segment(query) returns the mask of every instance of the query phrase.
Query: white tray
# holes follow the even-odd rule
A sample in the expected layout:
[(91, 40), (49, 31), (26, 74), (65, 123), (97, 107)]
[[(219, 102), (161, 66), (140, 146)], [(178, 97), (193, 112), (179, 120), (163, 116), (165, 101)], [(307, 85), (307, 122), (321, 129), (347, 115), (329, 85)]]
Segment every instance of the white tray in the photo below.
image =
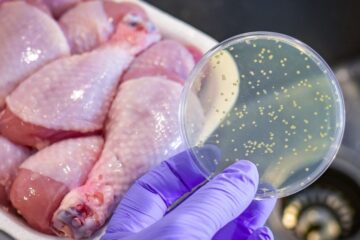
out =
[[(180, 20), (175, 18), (168, 14), (144, 2), (133, 0), (127, 0), (130, 1), (135, 1), (145, 9), (150, 18), (161, 31), (165, 37), (170, 37), (178, 40), (184, 43), (192, 44), (203, 52), (205, 52), (217, 44), (216, 40)], [(4, 231), (14, 238), (20, 240), (55, 240), (64, 239), (43, 234), (36, 231), (31, 228), (20, 218), (0, 209), (0, 230)], [(91, 239), (99, 239), (104, 230), (103, 229)], [(2, 239), (1, 234), (0, 239)]]

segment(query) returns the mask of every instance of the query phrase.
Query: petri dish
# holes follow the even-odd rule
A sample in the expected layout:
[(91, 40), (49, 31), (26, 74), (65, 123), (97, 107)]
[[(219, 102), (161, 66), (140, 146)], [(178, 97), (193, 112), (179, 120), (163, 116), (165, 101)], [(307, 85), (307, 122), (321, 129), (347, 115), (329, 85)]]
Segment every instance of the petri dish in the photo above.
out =
[[(180, 109), (180, 120), (183, 139), (190, 149), (196, 163), (207, 178), (211, 178), (236, 161), (243, 159), (252, 161), (258, 168), (260, 180), (256, 198), (261, 199), (275, 197), (280, 198), (296, 193), (314, 182), (331, 164), (340, 146), (344, 130), (345, 112), (343, 99), (340, 87), (332, 71), (325, 61), (310, 47), (296, 39), (282, 34), (269, 32), (252, 32), (233, 37), (219, 44), (203, 56), (190, 75), (183, 92)], [(202, 155), (201, 147), (215, 146), (220, 154), (214, 158), (212, 154)]]

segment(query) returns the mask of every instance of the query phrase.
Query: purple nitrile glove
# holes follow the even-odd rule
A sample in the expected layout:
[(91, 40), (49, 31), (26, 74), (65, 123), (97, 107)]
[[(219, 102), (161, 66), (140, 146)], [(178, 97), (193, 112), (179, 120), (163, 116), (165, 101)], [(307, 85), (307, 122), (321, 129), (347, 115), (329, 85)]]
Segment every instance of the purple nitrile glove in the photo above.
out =
[[(156, 239), (160, 240), (169, 239), (204, 239), (227, 240), (232, 239), (257, 240), (274, 239), (271, 230), (263, 226), (275, 204), (275, 199), (270, 199), (258, 201), (254, 199), (258, 183), (258, 173), (254, 164), (245, 160), (236, 162), (210, 181), (204, 185), (173, 210), (167, 213), (168, 208), (182, 196), (190, 191), (201, 183), (204, 183), (205, 179), (199, 168), (195, 165), (189, 153), (185, 151), (169, 159), (137, 180), (124, 197), (114, 214), (108, 226), (106, 233), (101, 240), (137, 240)], [(206, 146), (201, 151), (205, 154), (214, 154), (214, 147)]]

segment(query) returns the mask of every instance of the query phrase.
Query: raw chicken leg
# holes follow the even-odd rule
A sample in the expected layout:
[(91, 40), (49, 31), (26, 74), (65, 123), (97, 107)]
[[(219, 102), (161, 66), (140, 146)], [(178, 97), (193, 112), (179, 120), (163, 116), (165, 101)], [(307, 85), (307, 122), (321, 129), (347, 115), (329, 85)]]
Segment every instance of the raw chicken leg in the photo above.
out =
[(49, 64), (24, 81), (7, 99), (7, 107), (0, 117), (0, 130), (2, 134), (15, 142), (39, 148), (43, 147), (53, 142), (66, 138), (94, 133), (102, 129), (106, 114), (117, 88), (120, 77), (135, 55), (153, 43), (159, 40), (160, 36), (155, 28), (149, 27), (151, 23), (139, 17), (135, 19), (129, 19), (127, 14), (119, 24), (112, 40), (104, 46), (91, 52), (60, 59)]
[(8, 199), (7, 195), (10, 190), (11, 185), (16, 175), (17, 169), (22, 162), (28, 157), (30, 156), (30, 150), (24, 147), (15, 144), (11, 142), (4, 137), (0, 136), (0, 205), (5, 205), (8, 203)]
[(101, 157), (91, 172), (85, 185), (70, 192), (63, 200), (53, 219), (53, 225), (59, 234), (79, 238), (89, 237), (95, 231), (103, 225), (122, 196), (126, 191), (131, 183), (151, 167), (183, 148), (182, 142), (180, 138), (179, 127), (177, 116), (180, 95), (182, 88), (179, 84), (160, 77), (145, 77), (123, 83), (109, 113), (109, 121), (106, 128), (106, 142)]
[[(78, 238), (88, 237), (103, 225), (123, 195), (134, 181), (153, 166), (182, 150), (184, 146), (180, 134), (180, 128), (178, 120), (178, 110), (182, 88), (180, 84), (162, 76), (150, 77), (142, 77), (140, 73), (135, 73), (139, 78), (126, 81), (122, 84), (110, 110), (106, 127), (106, 141), (101, 157), (92, 170), (85, 185), (71, 191), (63, 200), (53, 218), (53, 227), (58, 234)], [(144, 71), (135, 64), (131, 66), (146, 75), (150, 72), (155, 74), (159, 72), (151, 69), (160, 67), (162, 75), (168, 76), (185, 77), (186, 73), (174, 71), (173, 67), (168, 64), (169, 74), (162, 65), (151, 65), (145, 67), (150, 71)], [(153, 46), (157, 51), (150, 50), (149, 58), (156, 56), (156, 59), (165, 59), (161, 55), (174, 55), (168, 53), (169, 49)], [(188, 62), (193, 57), (189, 54), (179, 54), (180, 61)], [(161, 46), (176, 45), (167, 41), (156, 44)], [(178, 45), (172, 50), (179, 52)], [(151, 62), (146, 59), (142, 59), (146, 63)], [(199, 123), (203, 115), (199, 114)], [(179, 76), (173, 73), (181, 73)], [(198, 108), (201, 113), (200, 104)], [(134, 71), (130, 68), (129, 72)]]
[(101, 152), (103, 144), (103, 137), (95, 136), (87, 137), (66, 140), (56, 143), (51, 146), (40, 151), (26, 160), (20, 167), (18, 174), (11, 189), (10, 198), (13, 205), (31, 226), (43, 232), (51, 233), (49, 226), (52, 215), (67, 192), (72, 189), (84, 183), (89, 172), (95, 162), (98, 158)]
[[(18, 143), (41, 148), (53, 142), (69, 137), (74, 137), (98, 131), (102, 129), (105, 116), (117, 87), (120, 76), (133, 58), (123, 49), (109, 46), (90, 53), (60, 59), (47, 65), (24, 82), (7, 98), (7, 107), (0, 117), (0, 129), (3, 135)], [(32, 124), (21, 124), (23, 122)]]
[(0, 50), (0, 107), (1, 110), (4, 106), (5, 97), (13, 91), (18, 84), (31, 74), (49, 62), (58, 58), (69, 54), (69, 48), (65, 37), (56, 22), (46, 14), (34, 7), (24, 2), (14, 1), (12, 2), (6, 2), (0, 5), (0, 37), (1, 41)]
[(174, 80), (180, 83), (184, 82), (192, 69), (194, 65), (194, 60), (191, 54), (184, 46), (177, 42), (173, 40), (163, 40), (149, 48), (149, 49), (141, 54), (134, 60), (129, 69), (124, 75), (123, 78), (124, 81), (131, 79), (137, 78), (141, 76), (163, 76), (169, 79)]
[(68, 40), (72, 53), (82, 53), (90, 50), (107, 41), (121, 18), (125, 15), (130, 13), (145, 17), (146, 15), (144, 11), (138, 6), (129, 2), (120, 3), (109, 1), (87, 1), (79, 4), (67, 12), (60, 18), (59, 22)]

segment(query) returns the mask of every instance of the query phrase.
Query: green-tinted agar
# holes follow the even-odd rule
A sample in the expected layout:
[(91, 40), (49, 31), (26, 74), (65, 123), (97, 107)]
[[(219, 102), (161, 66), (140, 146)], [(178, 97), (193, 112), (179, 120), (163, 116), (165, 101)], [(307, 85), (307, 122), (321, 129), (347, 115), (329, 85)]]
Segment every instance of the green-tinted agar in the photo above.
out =
[[(240, 159), (246, 159), (255, 163), (258, 168), (261, 184), (257, 194), (262, 196), (287, 195), (284, 191), (288, 191), (289, 186), (300, 188), (312, 181), (319, 175), (320, 168), (324, 168), (325, 162), (334, 142), (339, 136), (341, 120), (342, 102), (334, 82), (330, 81), (328, 71), (314, 55), (275, 37), (255, 37), (245, 39), (218, 52), (210, 57), (217, 59), (208, 62), (213, 70), (219, 67), (225, 52), (231, 55), (235, 61), (238, 69), (238, 75), (236, 79), (232, 76), (222, 75), (221, 81), (233, 81), (234, 91), (219, 92), (221, 99), (226, 102), (237, 90), (239, 93), (237, 99), (230, 111), (224, 111), (216, 106), (210, 106), (218, 114), (219, 126), (208, 138), (197, 143), (197, 146), (204, 144), (213, 144), (218, 146), (222, 152), (221, 160), (216, 160), (216, 168), (215, 175), (233, 162)], [(202, 161), (214, 161), (209, 158)]]

